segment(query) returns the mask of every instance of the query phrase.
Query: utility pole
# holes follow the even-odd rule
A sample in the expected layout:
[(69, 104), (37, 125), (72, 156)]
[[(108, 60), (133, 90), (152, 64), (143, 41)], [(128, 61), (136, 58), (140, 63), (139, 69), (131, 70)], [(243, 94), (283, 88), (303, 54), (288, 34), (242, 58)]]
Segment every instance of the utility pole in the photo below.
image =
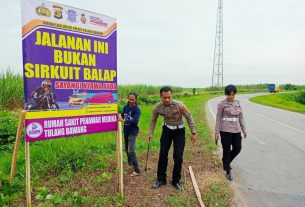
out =
[(216, 29), (215, 39), (214, 56), (213, 67), (212, 82), (212, 86), (223, 86), (223, 0), (218, 0), (217, 18)]

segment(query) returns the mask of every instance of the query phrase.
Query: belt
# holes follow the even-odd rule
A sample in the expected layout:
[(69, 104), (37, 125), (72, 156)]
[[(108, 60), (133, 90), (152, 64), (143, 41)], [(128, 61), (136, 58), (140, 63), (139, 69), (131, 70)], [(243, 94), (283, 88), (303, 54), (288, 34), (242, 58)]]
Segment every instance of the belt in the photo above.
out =
[(221, 120), (227, 121), (236, 122), (238, 121), (238, 118), (232, 118), (225, 117)]
[(165, 126), (170, 129), (173, 130), (177, 129), (181, 129), (185, 127), (185, 125), (184, 124), (178, 125), (172, 126), (174, 125), (169, 125), (165, 123), (164, 122), (164, 126)]

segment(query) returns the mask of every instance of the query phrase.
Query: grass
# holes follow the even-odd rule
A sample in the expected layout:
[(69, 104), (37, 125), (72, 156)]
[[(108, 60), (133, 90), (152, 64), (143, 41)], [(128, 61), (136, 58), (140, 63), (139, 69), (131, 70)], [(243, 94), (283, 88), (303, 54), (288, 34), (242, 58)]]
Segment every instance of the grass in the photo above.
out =
[(177, 194), (169, 195), (165, 200), (165, 205), (169, 207), (181, 207), (192, 206), (196, 204), (196, 200), (194, 199), (191, 200), (185, 197), (179, 193)]
[(3, 109), (8, 109), (21, 108), (23, 105), (23, 93), (24, 95), (23, 86), (23, 79), (22, 75), (18, 74), (14, 74), (9, 68), (6, 72), (0, 72), (0, 110)]
[[(187, 98), (183, 98), (182, 100), (184, 103), (189, 109), (195, 121), (197, 133), (203, 140), (204, 144), (203, 142), (204, 151), (210, 152), (207, 154), (212, 154), (212, 153), (216, 148), (216, 147), (213, 140), (210, 135), (211, 135), (211, 131), (205, 119), (206, 115), (204, 108), (207, 101), (212, 98), (216, 96), (215, 95), (209, 94), (202, 94), (204, 95), (192, 96), (191, 96)], [(188, 127), (187, 128), (187, 134), (190, 134)]]
[[(81, 205), (88, 206), (93, 205), (97, 202), (102, 204), (120, 206), (125, 198), (120, 198), (115, 195), (103, 195), (103, 197), (91, 195), (87, 192), (81, 192), (76, 183), (70, 182), (77, 177), (82, 177), (93, 171), (101, 172), (94, 177), (87, 179), (92, 179), (92, 183), (97, 183), (105, 186), (109, 185), (108, 180), (116, 176), (115, 171), (111, 170), (109, 163), (115, 159), (115, 133), (109, 132), (110, 133), (97, 134), (44, 141), (31, 143), (31, 170), (34, 192), (39, 195), (39, 188), (45, 185), (54, 186), (61, 185), (62, 194), (51, 194), (49, 201), (45, 195), (40, 202), (39, 206), (48, 206), (48, 203), (57, 202), (61, 201), (61, 205)], [(202, 139), (204, 150), (208, 156), (212, 157), (212, 153), (216, 148), (210, 136), (210, 131), (205, 120), (204, 103), (214, 95), (204, 94), (202, 95), (184, 97), (180, 98), (188, 107), (191, 111), (194, 117), (198, 134)], [(0, 190), (0, 195), (11, 195), (11, 200), (19, 200), (23, 197), (25, 173), (24, 166), (24, 145), (20, 146), (16, 172), (18, 190), (14, 190), (9, 193)], [(137, 152), (140, 154), (146, 150), (146, 138), (148, 134), (152, 105), (140, 105), (142, 113), (139, 125), (140, 129), (140, 133), (137, 142)], [(189, 206), (190, 198), (186, 196), (177, 194), (168, 196), (164, 202), (166, 206)], [(11, 151), (0, 151), (0, 170), (5, 176), (9, 175), (12, 153)], [(206, 200), (212, 207), (217, 203), (229, 203), (229, 196), (220, 196), (216, 197), (212, 194), (205, 193)], [(161, 128), (157, 127), (151, 145), (153, 150), (159, 149), (159, 139), (161, 132)], [(225, 187), (224, 192), (231, 192), (227, 186), (220, 186), (220, 188)], [(156, 126), (160, 126), (163, 118), (160, 117)], [(72, 193), (78, 190), (79, 195), (77, 197)], [(191, 134), (188, 127), (187, 135)], [(44, 182), (48, 179), (48, 184)]]
[(296, 96), (298, 92), (292, 92), (290, 93), (283, 93), (266, 95), (254, 97), (249, 100), (253, 101), (253, 102), (265, 105), (282, 109), (300, 113), (305, 114), (305, 105), (297, 102), (295, 100), (295, 96)]
[[(75, 182), (71, 186), (63, 187), (74, 179), (77, 174), (87, 173), (93, 171), (101, 171), (102, 173), (94, 178), (91, 182), (104, 184), (112, 177), (116, 177), (116, 171), (111, 169), (108, 163), (112, 163), (116, 159), (115, 135), (114, 131), (109, 133), (94, 134), (75, 137), (71, 137), (30, 143), (31, 148), (30, 152), (32, 184), (35, 192), (39, 193), (37, 186), (44, 186), (43, 182), (48, 178), (52, 187), (52, 182), (57, 183), (55, 180), (59, 180), (67, 198), (63, 203), (68, 202), (73, 203), (76, 198), (71, 197), (71, 193), (75, 190)], [(24, 197), (25, 167), (25, 148), (23, 142), (19, 148), (16, 170), (16, 181), (13, 185), (9, 184), (8, 179), (12, 157), (12, 149), (0, 151), (0, 171), (2, 175), (0, 177), (0, 182), (6, 188), (0, 189), (0, 207), (1, 205), (1, 196), (4, 198), (2, 204), (11, 205), (13, 201), (16, 202)], [(150, 117), (151, 113), (152, 105), (141, 105), (142, 114), (139, 126), (141, 130), (139, 136), (137, 143), (137, 152), (141, 153), (147, 148), (146, 139), (148, 134)], [(120, 206), (123, 200), (118, 197), (109, 194), (103, 198), (95, 197), (90, 199), (88, 196), (82, 197), (81, 203), (90, 206), (90, 202), (94, 200), (99, 203), (109, 203)], [(153, 139), (151, 146), (153, 150), (159, 148), (159, 139)], [(40, 205), (47, 206), (50, 201), (44, 198)], [(159, 137), (161, 132), (158, 128), (155, 133), (155, 137)], [(161, 126), (161, 118), (156, 125)]]
[[(86, 135), (77, 137), (73, 137), (30, 143), (31, 149), (30, 155), (31, 159), (31, 172), (33, 192), (40, 199), (36, 199), (34, 205), (41, 206), (52, 206), (56, 205), (63, 206), (122, 206), (126, 198), (120, 196), (115, 193), (116, 186), (111, 183), (116, 177), (115, 160), (116, 151), (114, 131), (106, 133)], [(0, 206), (12, 206), (24, 203), (25, 175), (25, 149), (23, 141), (19, 149), (16, 170), (16, 178), (14, 182), (10, 184), (8, 180), (12, 156), (12, 144), (5, 144), (5, 148), (0, 148)], [(5, 125), (1, 133), (13, 137), (19, 114), (11, 111), (7, 111), (8, 109), (15, 110), (23, 107), (23, 80), (21, 75), (16, 75), (9, 70), (4, 73), (0, 73), (0, 111), (2, 111), (1, 118), (8, 117), (11, 122), (9, 130)], [(212, 153), (216, 148), (210, 136), (211, 132), (206, 123), (205, 118), (204, 104), (210, 98), (215, 96), (207, 93), (201, 95), (191, 96), (193, 89), (184, 89), (180, 87), (173, 87), (175, 98), (184, 102), (192, 113), (195, 120), (197, 132), (202, 139), (202, 146), (206, 156), (211, 160), (214, 159)], [(137, 153), (142, 154), (147, 148), (146, 139), (148, 135), (151, 112), (153, 105), (159, 99), (158, 95), (160, 87), (143, 85), (137, 85), (133, 86), (119, 86), (119, 98), (124, 99), (130, 91), (135, 91), (144, 97), (140, 106), (142, 112), (139, 125), (140, 129), (140, 133), (137, 140)], [(186, 194), (174, 194), (168, 196), (164, 201), (164, 206), (191, 206), (197, 201), (193, 198)], [(152, 150), (157, 151), (159, 148), (159, 138), (161, 134), (161, 127), (162, 117), (159, 117), (155, 133), (151, 145)], [(220, 196), (216, 198), (211, 194), (207, 194), (207, 202), (208, 206), (213, 206), (217, 203), (229, 203), (228, 197), (224, 196)], [(103, 188), (108, 189), (104, 192), (100, 192), (96, 193), (96, 188)], [(90, 184), (86, 187), (78, 187), (83, 183)], [(230, 189), (223, 185), (225, 192), (230, 192)], [(120, 101), (120, 109), (125, 101)], [(191, 134), (187, 126), (187, 136)], [(199, 93), (203, 91), (197, 89), (196, 92)], [(151, 182), (156, 178), (152, 177)], [(6, 123), (5, 119), (2, 123)]]
[(227, 202), (233, 195), (228, 183), (219, 181), (220, 182), (215, 182), (211, 183), (208, 189), (204, 192), (202, 196), (204, 203), (208, 203), (209, 205), (207, 206), (212, 206), (225, 207), (229, 206), (229, 203)]

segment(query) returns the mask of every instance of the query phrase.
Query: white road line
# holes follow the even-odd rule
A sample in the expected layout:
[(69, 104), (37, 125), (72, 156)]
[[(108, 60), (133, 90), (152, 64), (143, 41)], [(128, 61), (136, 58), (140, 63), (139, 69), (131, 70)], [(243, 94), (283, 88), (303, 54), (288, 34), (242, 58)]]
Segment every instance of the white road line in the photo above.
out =
[(253, 134), (251, 134), (251, 137), (254, 137), (254, 140), (255, 138), (257, 142), (262, 145), (266, 145), (266, 143), (262, 141), (259, 137)]
[(216, 116), (212, 110), (211, 107), (211, 101), (209, 99), (209, 104), (208, 105), (210, 110), (212, 114), (214, 119), (216, 120)]
[(263, 117), (264, 118), (272, 121), (286, 127), (294, 130), (300, 133), (305, 134), (305, 131), (302, 130), (289, 125), (277, 120), (261, 114), (256, 112), (252, 110), (247, 109), (250, 111), (258, 115), (259, 116)]

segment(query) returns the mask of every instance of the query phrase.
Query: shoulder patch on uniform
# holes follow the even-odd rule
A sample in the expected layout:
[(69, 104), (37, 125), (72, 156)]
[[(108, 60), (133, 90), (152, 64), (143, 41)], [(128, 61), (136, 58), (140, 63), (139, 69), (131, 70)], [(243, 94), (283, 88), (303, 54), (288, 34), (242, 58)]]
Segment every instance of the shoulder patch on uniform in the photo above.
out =
[(217, 110), (221, 109), (225, 106), (221, 103), (219, 103), (217, 106)]
[(180, 109), (180, 110), (182, 114), (186, 114), (187, 112), (187, 110), (185, 106), (182, 106)]

